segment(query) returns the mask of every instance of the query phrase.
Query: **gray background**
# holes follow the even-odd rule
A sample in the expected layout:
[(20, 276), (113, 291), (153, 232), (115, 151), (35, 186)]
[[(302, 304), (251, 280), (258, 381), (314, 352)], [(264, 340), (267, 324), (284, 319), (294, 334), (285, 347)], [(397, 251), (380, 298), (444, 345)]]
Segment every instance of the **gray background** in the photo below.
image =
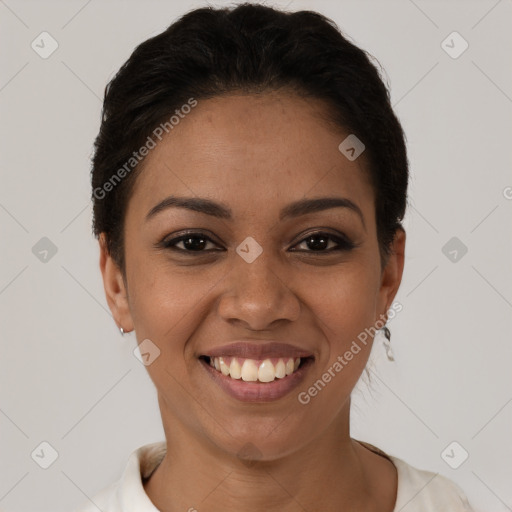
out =
[[(449, 1), (407, 0), (385, 1), (285, 1), (273, 3), (293, 10), (314, 9), (334, 19), (353, 40), (376, 57), (387, 72), (393, 103), (407, 133), (411, 168), (410, 206), (404, 223), (408, 234), (404, 279), (397, 298), (404, 308), (390, 324), (396, 362), (387, 362), (381, 344), (374, 345), (372, 392), (361, 382), (354, 393), (352, 436), (372, 443), (418, 467), (446, 475), (462, 487), (477, 511), (512, 511), (512, 388), (511, 384), (512, 294), (512, 191), (511, 158), (512, 105), (511, 34), (512, 4), (511, 0)], [(0, 88), (1, 150), (0, 226), (1, 232), (0, 299), (1, 358), (0, 447), (1, 452), (0, 509), (14, 511), (68, 511), (120, 476), (130, 452), (143, 444), (164, 439), (154, 388), (143, 365), (134, 357), (135, 335), (121, 338), (106, 304), (98, 264), (98, 246), (92, 235), (89, 176), (92, 142), (99, 129), (102, 89), (139, 42), (160, 32), (185, 11), (206, 3), (184, 1), (28, 1), (0, 0), (1, 66)], [(42, 469), (30, 455), (44, 440), (54, 447), (59, 457), (48, 469)], [(30, 45), (45, 30), (58, 42), (58, 49), (45, 60)], [(466, 450), (470, 457), (454, 470), (440, 454), (455, 440), (459, 444), (449, 454), (453, 466)], [(457, 59), (447, 54), (461, 51), (462, 39), (444, 39), (456, 30), (470, 46)], [(46, 236), (58, 250), (41, 261), (46, 243)]]

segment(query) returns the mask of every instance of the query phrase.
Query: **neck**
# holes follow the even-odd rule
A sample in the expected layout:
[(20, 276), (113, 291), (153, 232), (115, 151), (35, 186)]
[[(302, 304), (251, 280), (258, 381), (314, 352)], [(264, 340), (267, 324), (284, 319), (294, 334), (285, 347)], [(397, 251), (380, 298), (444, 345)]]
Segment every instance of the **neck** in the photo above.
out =
[(162, 410), (164, 426), (172, 424), (172, 431), (165, 428), (167, 453), (144, 487), (147, 495), (161, 512), (208, 510), (213, 512), (240, 509), (247, 512), (266, 511), (292, 512), (307, 510), (337, 510), (346, 508), (350, 510), (389, 510), (376, 505), (382, 496), (373, 495), (373, 477), (368, 470), (368, 450), (349, 437), (349, 417), (350, 401), (346, 408), (324, 434), (299, 450), (271, 461), (242, 461), (237, 457), (225, 453), (172, 418), (165, 418), (166, 412)]

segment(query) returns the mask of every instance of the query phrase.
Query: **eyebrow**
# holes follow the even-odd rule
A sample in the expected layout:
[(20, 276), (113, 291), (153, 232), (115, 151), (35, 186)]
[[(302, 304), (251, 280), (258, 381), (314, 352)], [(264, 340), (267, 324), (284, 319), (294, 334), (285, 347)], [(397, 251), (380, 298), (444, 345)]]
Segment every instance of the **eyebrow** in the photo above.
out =
[[(226, 205), (204, 198), (176, 196), (169, 196), (153, 207), (146, 215), (146, 222), (161, 212), (169, 208), (183, 208), (222, 219), (229, 220), (233, 220), (232, 210)], [(360, 208), (348, 198), (338, 197), (321, 197), (323, 198), (302, 199), (289, 204), (280, 211), (279, 217), (280, 221), (291, 218), (295, 218), (300, 216), (333, 208), (338, 207), (346, 208), (356, 213), (360, 218), (366, 230), (364, 216)]]

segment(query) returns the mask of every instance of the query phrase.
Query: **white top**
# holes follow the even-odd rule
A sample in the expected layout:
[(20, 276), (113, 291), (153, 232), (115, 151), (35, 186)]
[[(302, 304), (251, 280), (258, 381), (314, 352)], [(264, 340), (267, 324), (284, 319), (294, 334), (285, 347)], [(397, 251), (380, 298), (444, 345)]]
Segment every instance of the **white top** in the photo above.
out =
[[(451, 480), (439, 474), (415, 468), (398, 458), (388, 455), (381, 450), (368, 443), (357, 441), (369, 449), (390, 459), (397, 469), (398, 482), (396, 503), (393, 512), (474, 512), (462, 490)], [(160, 463), (166, 452), (166, 445), (164, 441), (145, 445), (133, 451), (129, 458), (125, 469), (120, 479), (94, 496), (73, 512), (98, 512), (98, 508), (103, 512), (160, 512), (151, 501), (145, 492), (142, 480), (147, 479)]]

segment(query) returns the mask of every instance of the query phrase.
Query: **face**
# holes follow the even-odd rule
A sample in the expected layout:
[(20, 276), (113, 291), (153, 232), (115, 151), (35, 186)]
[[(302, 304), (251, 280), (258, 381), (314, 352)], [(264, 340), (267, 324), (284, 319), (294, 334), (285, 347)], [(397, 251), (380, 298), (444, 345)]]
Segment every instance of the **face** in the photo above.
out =
[[(393, 254), (382, 269), (376, 231), (374, 193), (365, 171), (363, 157), (350, 162), (337, 147), (349, 134), (333, 128), (322, 119), (324, 104), (277, 92), (262, 95), (230, 95), (202, 101), (149, 153), (129, 201), (125, 222), (126, 282), (101, 243), (101, 265), (107, 298), (117, 324), (128, 330), (135, 329), (138, 343), (146, 341), (149, 374), (157, 389), (165, 429), (178, 424), (181, 431), (222, 452), (234, 456), (245, 446), (252, 446), (260, 458), (271, 460), (300, 449), (321, 436), (327, 429), (347, 424), (351, 392), (367, 363), (372, 339), (355, 350), (353, 343), (363, 331), (379, 322), (390, 307), (401, 280), (405, 235), (399, 230)], [(166, 198), (190, 198), (188, 208)], [(333, 197), (332, 202), (309, 201)], [(325, 384), (310, 390), (319, 379)], [(352, 358), (344, 357), (352, 348)]]

